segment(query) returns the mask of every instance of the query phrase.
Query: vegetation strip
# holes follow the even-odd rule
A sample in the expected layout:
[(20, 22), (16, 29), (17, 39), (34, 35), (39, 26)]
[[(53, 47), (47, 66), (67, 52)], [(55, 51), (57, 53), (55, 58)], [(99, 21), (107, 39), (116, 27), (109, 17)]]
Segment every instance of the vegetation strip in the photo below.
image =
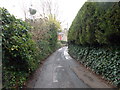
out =
[(3, 72), (3, 88), (19, 88), (23, 86), (30, 75), (33, 72), (37, 69), (42, 60), (43, 60), (56, 50), (59, 46), (57, 43), (57, 30), (59, 30), (58, 24), (56, 25), (57, 20), (55, 18), (54, 19), (52, 15), (47, 18), (46, 17), (36, 21), (32, 20), (26, 19), (26, 22), (19, 19), (17, 19), (12, 15), (4, 8), (0, 8), (1, 15), (0, 19), (2, 23), (2, 54)]
[(98, 74), (102, 75), (105, 79), (110, 81), (110, 82), (116, 86), (120, 87), (120, 39), (120, 16), (119, 18), (120, 12), (120, 2), (86, 2), (83, 6), (79, 11), (72, 24), (69, 30), (68, 37), (68, 48), (70, 55), (83, 64), (85, 64), (83, 65), (92, 69), (92, 70)]

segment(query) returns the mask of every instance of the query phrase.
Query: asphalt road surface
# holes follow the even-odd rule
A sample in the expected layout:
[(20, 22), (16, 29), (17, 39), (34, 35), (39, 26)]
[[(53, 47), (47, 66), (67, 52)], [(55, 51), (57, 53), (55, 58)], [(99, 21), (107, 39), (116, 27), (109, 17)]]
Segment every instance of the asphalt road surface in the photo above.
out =
[(86, 69), (82, 67), (80, 67), (80, 63), (79, 65), (75, 60), (70, 57), (67, 50), (68, 50), (67, 47), (62, 47), (64, 48), (61, 48), (54, 53), (46, 60), (45, 61), (42, 66), (42, 67), (39, 68), (36, 72), (32, 79), (28, 82), (27, 87), (34, 88), (88, 88), (92, 87), (95, 88), (99, 87), (104, 88), (110, 88), (110, 86), (109, 86), (90, 73), (89, 71), (86, 71)]

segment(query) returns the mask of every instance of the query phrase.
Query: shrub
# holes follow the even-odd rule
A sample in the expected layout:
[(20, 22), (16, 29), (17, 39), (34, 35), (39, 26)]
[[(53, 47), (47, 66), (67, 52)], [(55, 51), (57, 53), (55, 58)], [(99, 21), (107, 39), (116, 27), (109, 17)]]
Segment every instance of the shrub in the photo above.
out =
[(30, 22), (33, 28), (32, 27), (31, 33), (33, 34), (32, 37), (33, 39), (36, 43), (39, 50), (39, 58), (43, 60), (44, 58), (48, 57), (49, 53), (50, 54), (57, 49), (57, 33), (58, 29), (55, 23), (51, 21), (47, 18), (40, 18), (42, 19), (38, 19), (33, 22), (35, 23)]
[(28, 73), (30, 73), (35, 70), (36, 66), (37, 66), (37, 62), (38, 62), (36, 58), (37, 54), (37, 51), (35, 42), (33, 41), (29, 32), (30, 28), (30, 26), (23, 21), (19, 19), (17, 19), (13, 16), (9, 14), (9, 13), (6, 9), (2, 8), (0, 8), (1, 13), (2, 27), (2, 49), (3, 59), (2, 57), (3, 63), (3, 87), (17, 87), (22, 85), (28, 75)]
[[(5, 9), (4, 8), (0, 8), (1, 15), (0, 19), (2, 23), (2, 25), (0, 28), (2, 28), (2, 50), (3, 58), (2, 56), (3, 64), (3, 88), (18, 88), (23, 86), (31, 73), (36, 69), (41, 61), (42, 60), (48, 57), (52, 52), (56, 50), (57, 46), (57, 32), (59, 25), (55, 19), (54, 21), (56, 21), (54, 24), (54, 22), (49, 20), (49, 19), (44, 18), (37, 22), (30, 22), (30, 23), (33, 27), (31, 31), (31, 26), (27, 23), (19, 19), (17, 19), (12, 15)], [(28, 21), (30, 20), (25, 20)], [(51, 18), (52, 20), (52, 17)], [(57, 23), (57, 26), (56, 24)]]

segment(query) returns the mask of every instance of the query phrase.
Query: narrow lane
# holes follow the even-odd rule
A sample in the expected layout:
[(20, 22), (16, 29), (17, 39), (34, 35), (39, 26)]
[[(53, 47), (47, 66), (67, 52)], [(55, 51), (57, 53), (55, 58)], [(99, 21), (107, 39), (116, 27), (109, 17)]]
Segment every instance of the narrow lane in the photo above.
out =
[(54, 53), (43, 63), (42, 67), (37, 70), (32, 80), (28, 82), (27, 87), (30, 88), (91, 88), (89, 87), (94, 88), (112, 88), (111, 86), (105, 83), (104, 82), (104, 81), (99, 78), (84, 67), (80, 66), (80, 64), (78, 64), (75, 60), (70, 57), (67, 50), (68, 50), (67, 47), (62, 47), (64, 48), (61, 48)]
[(75, 62), (74, 61), (68, 54), (67, 51), (67, 47), (64, 47), (58, 50), (49, 57), (46, 61), (41, 68), (41, 71), (39, 76), (35, 84), (34, 83), (34, 88), (88, 88), (88, 86), (84, 83), (83, 82), (83, 81), (78, 78), (76, 74), (75, 74), (71, 68), (74, 66), (76, 66)]

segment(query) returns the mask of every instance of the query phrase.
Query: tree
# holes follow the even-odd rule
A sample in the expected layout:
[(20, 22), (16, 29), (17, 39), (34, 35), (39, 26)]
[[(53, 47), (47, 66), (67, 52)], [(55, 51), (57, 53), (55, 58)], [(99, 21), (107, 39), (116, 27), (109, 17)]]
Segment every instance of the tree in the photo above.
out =
[(28, 11), (26, 7), (25, 2), (23, 2), (23, 0), (22, 1), (22, 5), (21, 9), (22, 9), (24, 16), (25, 21), (27, 19)]
[(46, 17), (52, 16), (56, 18), (58, 18), (58, 12), (59, 12), (58, 8), (58, 4), (55, 2), (50, 1), (52, 0), (43, 0), (45, 1), (41, 0), (42, 8), (43, 12), (43, 16)]

